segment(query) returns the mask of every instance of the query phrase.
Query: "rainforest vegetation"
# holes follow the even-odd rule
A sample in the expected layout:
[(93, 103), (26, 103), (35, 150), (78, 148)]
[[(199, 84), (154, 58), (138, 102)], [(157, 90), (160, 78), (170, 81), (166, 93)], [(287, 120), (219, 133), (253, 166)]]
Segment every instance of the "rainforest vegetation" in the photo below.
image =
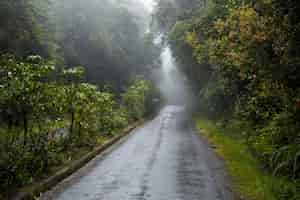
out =
[[(160, 67), (159, 59), (162, 47), (154, 42), (157, 35), (163, 35), (163, 41), (169, 45), (175, 58), (179, 69), (193, 94), (193, 114), (216, 124), (220, 130), (231, 130), (221, 132), (230, 136), (232, 145), (238, 149), (237, 154), (241, 155), (239, 147), (234, 145), (241, 141), (262, 171), (272, 177), (284, 180), (284, 184), (274, 187), (274, 199), (287, 200), (300, 200), (300, 4), (295, 0), (158, 0), (151, 20), (147, 18), (147, 12), (139, 1), (126, 0), (0, 0), (0, 199), (4, 199), (18, 188), (31, 184), (49, 176), (66, 164), (79, 158), (118, 133), (128, 125), (152, 114), (161, 102), (161, 95), (154, 83), (153, 70)], [(217, 136), (219, 141), (223, 140), (223, 136)]]
[(280, 191), (276, 198), (281, 199), (299, 199), (300, 157), (300, 69), (300, 3), (294, 0), (195, 0), (187, 1), (183, 0), (167, 1), (161, 0), (158, 5), (158, 9), (155, 16), (157, 20), (156, 27), (160, 27), (168, 33), (168, 40), (179, 64), (181, 71), (188, 76), (193, 89), (197, 96), (196, 104), (201, 115), (218, 122), (222, 130), (231, 127), (235, 127), (234, 138), (243, 140), (247, 145), (250, 152), (258, 160), (261, 167), (275, 177), (283, 177), (295, 186), (281, 185), (276, 188)]
[[(156, 56), (156, 48), (153, 44), (151, 34), (147, 34), (145, 24), (141, 23), (142, 16), (136, 16), (124, 6), (116, 5), (111, 1), (104, 0), (100, 1), (92, 0), (87, 4), (80, 0), (65, 1), (55, 0), (48, 1), (32, 0), (18, 0), (10, 1), (0, 1), (0, 132), (0, 200), (17, 188), (33, 183), (54, 172), (61, 166), (81, 156), (117, 133), (131, 123), (141, 119), (153, 110), (153, 105), (149, 98), (155, 95), (155, 90), (148, 75)], [(139, 5), (135, 4), (137, 10)]]

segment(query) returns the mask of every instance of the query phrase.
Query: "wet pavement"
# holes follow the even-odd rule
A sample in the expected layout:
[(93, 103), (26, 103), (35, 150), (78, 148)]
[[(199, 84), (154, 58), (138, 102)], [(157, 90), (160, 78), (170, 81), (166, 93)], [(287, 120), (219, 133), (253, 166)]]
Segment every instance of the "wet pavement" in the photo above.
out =
[(184, 116), (183, 108), (176, 106), (168, 106), (162, 110), (157, 117), (143, 126), (137, 129), (127, 138), (125, 142), (114, 149), (111, 153), (107, 154), (104, 158), (100, 156), (49, 192), (43, 195), (40, 199), (44, 200), (48, 199), (67, 200), (229, 200), (233, 199), (229, 190), (229, 184), (223, 170), (224, 168), (223, 164), (215, 155), (212, 148), (198, 136), (189, 126)]

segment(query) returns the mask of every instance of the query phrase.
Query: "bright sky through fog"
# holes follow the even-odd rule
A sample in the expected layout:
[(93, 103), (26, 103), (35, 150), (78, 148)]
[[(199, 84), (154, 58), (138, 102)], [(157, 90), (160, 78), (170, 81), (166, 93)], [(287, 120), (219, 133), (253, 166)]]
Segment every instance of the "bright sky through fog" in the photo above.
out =
[(155, 0), (140, 0), (145, 6), (148, 11), (151, 12), (153, 11), (155, 4)]

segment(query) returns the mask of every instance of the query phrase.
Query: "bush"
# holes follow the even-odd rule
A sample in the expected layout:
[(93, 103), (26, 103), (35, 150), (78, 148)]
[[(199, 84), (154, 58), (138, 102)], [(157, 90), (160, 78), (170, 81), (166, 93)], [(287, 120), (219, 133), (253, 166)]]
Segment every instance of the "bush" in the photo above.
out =
[[(147, 96), (150, 89), (150, 84), (147, 80), (137, 79), (122, 96), (122, 105), (117, 105), (114, 95), (108, 92), (100, 92), (97, 86), (83, 82), (84, 68), (78, 67), (65, 70), (57, 75), (63, 79), (56, 80), (52, 77), (52, 73), (56, 73), (54, 63), (44, 60), (38, 56), (31, 56), (24, 60), (18, 60), (13, 56), (5, 55), (0, 57), (1, 68), (0, 73), (0, 155), (0, 188), (5, 190), (10, 187), (20, 187), (30, 183), (36, 179), (45, 176), (54, 168), (75, 157), (77, 153), (94, 147), (99, 144), (99, 140), (104, 138), (100, 134), (110, 136), (126, 126), (129, 122), (141, 119), (145, 115), (146, 109)], [(64, 128), (64, 133), (57, 131)]]
[(138, 120), (144, 117), (146, 110), (146, 100), (147, 94), (149, 91), (151, 87), (149, 82), (145, 80), (139, 79), (138, 79), (127, 89), (126, 93), (122, 94), (122, 104), (127, 111), (128, 112), (129, 120), (133, 121)]

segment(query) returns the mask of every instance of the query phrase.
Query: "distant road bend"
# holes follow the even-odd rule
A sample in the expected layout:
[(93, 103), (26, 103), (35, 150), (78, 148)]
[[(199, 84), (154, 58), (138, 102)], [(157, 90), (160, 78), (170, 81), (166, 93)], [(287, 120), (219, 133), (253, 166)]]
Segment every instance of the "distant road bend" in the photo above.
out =
[(157, 117), (140, 128), (136, 129), (134, 133), (123, 143), (103, 158), (97, 158), (52, 190), (43, 195), (40, 199), (44, 200), (48, 199), (65, 200), (229, 200), (233, 199), (229, 190), (229, 184), (223, 170), (223, 164), (215, 155), (210, 147), (196, 135), (194, 131), (187, 125), (187, 121), (184, 116), (184, 108), (177, 106), (166, 106)]

